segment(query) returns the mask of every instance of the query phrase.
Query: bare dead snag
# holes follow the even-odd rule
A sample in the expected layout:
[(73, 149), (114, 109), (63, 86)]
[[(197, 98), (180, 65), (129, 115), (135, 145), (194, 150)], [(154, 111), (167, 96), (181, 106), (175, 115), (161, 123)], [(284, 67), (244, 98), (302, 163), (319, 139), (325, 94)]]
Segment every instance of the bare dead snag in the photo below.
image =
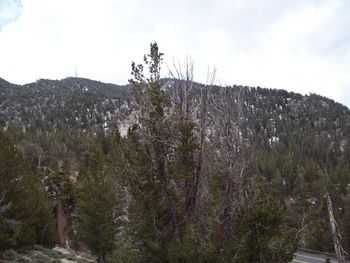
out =
[(325, 196), (327, 201), (328, 215), (331, 229), (332, 233), (334, 248), (339, 263), (345, 263), (345, 251), (342, 246), (341, 243), (341, 236), (338, 227), (337, 223), (334, 216), (332, 200), (328, 191), (327, 190)]

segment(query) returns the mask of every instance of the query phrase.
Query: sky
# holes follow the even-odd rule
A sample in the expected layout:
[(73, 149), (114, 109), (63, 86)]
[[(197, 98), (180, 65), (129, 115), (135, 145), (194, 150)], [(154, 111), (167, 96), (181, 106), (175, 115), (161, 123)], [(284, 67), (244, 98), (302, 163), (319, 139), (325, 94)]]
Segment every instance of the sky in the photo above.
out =
[(148, 53), (150, 43), (156, 41), (164, 55), (163, 77), (168, 77), (168, 68), (172, 67), (174, 61), (181, 64), (189, 56), (194, 62), (194, 79), (199, 82), (205, 82), (208, 69), (216, 68), (216, 83), (223, 85), (242, 85), (281, 89), (305, 94), (316, 93), (350, 106), (350, 0), (344, 0), (192, 0), (60, 0), (0, 0), (0, 77), (18, 85), (33, 82), (41, 78), (60, 79), (75, 75), (76, 67), (78, 76), (118, 84), (126, 84), (131, 75), (131, 61), (142, 62), (143, 54)]

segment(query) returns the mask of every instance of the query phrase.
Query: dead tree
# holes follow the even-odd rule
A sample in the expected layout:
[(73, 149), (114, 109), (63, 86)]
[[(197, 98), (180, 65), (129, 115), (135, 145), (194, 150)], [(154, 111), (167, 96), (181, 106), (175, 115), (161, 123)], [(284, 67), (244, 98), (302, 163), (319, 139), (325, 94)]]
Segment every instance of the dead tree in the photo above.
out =
[(246, 176), (245, 177), (247, 164), (246, 155), (247, 143), (245, 134), (246, 120), (243, 113), (244, 107), (244, 92), (241, 88), (223, 87), (218, 90), (215, 97), (214, 96), (211, 111), (211, 121), (213, 122), (215, 129), (213, 132), (212, 138), (215, 142), (216, 147), (214, 164), (220, 172), (224, 183), (224, 194), (221, 201), (220, 224), (221, 228), (222, 242), (225, 243), (232, 241), (235, 237), (235, 232), (234, 228), (235, 220), (235, 213), (239, 207), (245, 207), (249, 206), (248, 199), (249, 182)]
[(200, 98), (198, 108), (198, 123), (199, 145), (199, 149), (197, 153), (196, 160), (196, 171), (195, 192), (195, 196), (198, 201), (196, 203), (198, 207), (203, 207), (209, 194), (208, 179), (205, 173), (205, 159), (204, 155), (205, 147), (205, 142), (208, 137), (207, 131), (208, 127), (209, 109), (209, 102), (211, 98), (211, 93), (216, 81), (216, 69), (210, 70), (208, 68), (206, 84), (204, 86), (200, 86)]
[[(205, 85), (195, 85), (193, 80), (194, 76), (194, 64), (192, 60), (187, 57), (183, 65), (173, 62), (173, 68), (168, 71), (174, 82), (168, 88), (169, 98), (173, 109), (178, 112), (179, 119), (178, 122), (183, 127), (191, 127), (194, 123), (195, 125), (194, 139), (198, 145), (197, 149), (189, 154), (188, 158), (194, 159), (195, 165), (192, 171), (190, 171), (191, 175), (184, 180), (184, 204), (186, 217), (192, 216), (198, 206), (202, 206), (205, 198), (204, 196), (208, 191), (205, 178), (204, 177), (204, 147), (206, 136), (208, 112), (208, 104), (211, 88), (215, 81), (215, 70), (207, 73), (207, 81)], [(180, 132), (178, 138), (181, 142), (181, 137), (186, 136)], [(198, 98), (198, 88), (200, 93)]]
[(336, 255), (337, 258), (340, 263), (345, 263), (345, 257), (346, 253), (342, 246), (341, 241), (342, 239), (341, 234), (339, 229), (334, 215), (333, 204), (329, 189), (330, 184), (331, 184), (329, 175), (328, 175), (327, 171), (324, 171), (320, 170), (323, 181), (324, 193), (325, 193), (324, 197), (326, 198), (329, 222), (330, 224), (332, 235), (334, 248)]
[(326, 191), (325, 198), (326, 196), (327, 203), (328, 215), (332, 234), (334, 247), (337, 259), (338, 259), (339, 263), (345, 263), (345, 255), (346, 253), (341, 244), (341, 235), (336, 221), (334, 216), (332, 200), (328, 191)]

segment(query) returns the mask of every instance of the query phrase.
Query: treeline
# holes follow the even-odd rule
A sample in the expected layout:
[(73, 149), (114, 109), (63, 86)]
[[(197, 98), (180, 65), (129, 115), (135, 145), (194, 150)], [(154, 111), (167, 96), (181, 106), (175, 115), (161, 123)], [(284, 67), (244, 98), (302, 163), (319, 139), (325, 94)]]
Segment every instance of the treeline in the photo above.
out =
[[(207, 85), (195, 85), (193, 81), (193, 66), (190, 60), (181, 68), (174, 68), (170, 86), (165, 86), (160, 74), (163, 56), (154, 42), (142, 65), (132, 64), (133, 103), (136, 115), (134, 124), (129, 127), (126, 137), (122, 137), (118, 130), (74, 129), (64, 127), (52, 133), (33, 128), (24, 132), (20, 127), (10, 126), (6, 132), (0, 132), (0, 238), (0, 250), (30, 246), (36, 243), (51, 247), (56, 244), (77, 249), (89, 249), (102, 262), (290, 262), (297, 247), (333, 252), (335, 247), (350, 251), (349, 162), (350, 152), (347, 140), (350, 125), (348, 111), (343, 107), (320, 101), (318, 97), (305, 97), (287, 92), (239, 87), (219, 87), (214, 85), (214, 74), (209, 74)], [(336, 220), (336, 236), (332, 233), (330, 211)]]

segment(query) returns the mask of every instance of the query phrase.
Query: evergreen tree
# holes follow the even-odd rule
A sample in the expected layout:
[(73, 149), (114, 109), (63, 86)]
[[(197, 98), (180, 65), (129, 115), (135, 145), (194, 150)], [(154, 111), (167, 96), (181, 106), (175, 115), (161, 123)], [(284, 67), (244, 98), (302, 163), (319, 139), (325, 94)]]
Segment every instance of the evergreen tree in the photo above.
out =
[(163, 224), (164, 232), (163, 231), (164, 238), (163, 243), (171, 243), (181, 249), (181, 239), (180, 226), (178, 216), (178, 203), (176, 199), (175, 186), (175, 179), (171, 172), (171, 164), (170, 155), (172, 142), (170, 123), (166, 113), (166, 109), (170, 104), (162, 87), (160, 80), (160, 71), (163, 54), (159, 52), (158, 47), (156, 43), (152, 43), (150, 49), (150, 54), (144, 57), (144, 61), (149, 70), (149, 75), (145, 76), (143, 70), (143, 64), (138, 65), (132, 64), (132, 74), (134, 79), (130, 80), (134, 87), (136, 101), (140, 109), (139, 121), (141, 125), (139, 130), (142, 140), (149, 145), (149, 152), (152, 164), (153, 174), (156, 180), (160, 182), (161, 193), (165, 195), (160, 195), (159, 204), (165, 198), (165, 212)]
[(290, 262), (297, 247), (297, 241), (295, 231), (284, 225), (284, 209), (271, 197), (259, 187), (256, 187), (251, 194), (251, 201), (249, 207), (240, 207), (235, 211), (233, 231), (235, 236), (230, 242), (226, 243), (220, 252), (219, 258), (219, 262), (240, 262), (244, 263), (257, 262), (276, 262), (280, 263), (285, 262)]
[(75, 181), (74, 174), (70, 165), (70, 160), (68, 159), (63, 163), (59, 162), (57, 170), (55, 170), (48, 168), (45, 170), (43, 181), (50, 195), (54, 208), (54, 215), (56, 219), (57, 223), (58, 244), (62, 247), (68, 247), (69, 235), (69, 230), (71, 218), (71, 214), (74, 209), (76, 196), (74, 181)]
[(86, 169), (83, 168), (79, 176), (78, 187), (78, 201), (76, 211), (76, 227), (80, 241), (87, 245), (91, 252), (98, 257), (98, 262), (105, 262), (106, 256), (112, 253), (115, 248), (117, 231), (120, 224), (121, 209), (120, 202), (118, 197), (119, 189), (111, 168), (107, 163), (101, 149), (97, 148), (90, 160), (90, 166)]
[(16, 247), (32, 245), (36, 243), (52, 246), (55, 242), (55, 232), (53, 228), (53, 221), (51, 215), (51, 205), (47, 194), (37, 175), (34, 175), (25, 164), (20, 153), (15, 147), (9, 138), (0, 130), (0, 238), (0, 250), (12, 247)]

